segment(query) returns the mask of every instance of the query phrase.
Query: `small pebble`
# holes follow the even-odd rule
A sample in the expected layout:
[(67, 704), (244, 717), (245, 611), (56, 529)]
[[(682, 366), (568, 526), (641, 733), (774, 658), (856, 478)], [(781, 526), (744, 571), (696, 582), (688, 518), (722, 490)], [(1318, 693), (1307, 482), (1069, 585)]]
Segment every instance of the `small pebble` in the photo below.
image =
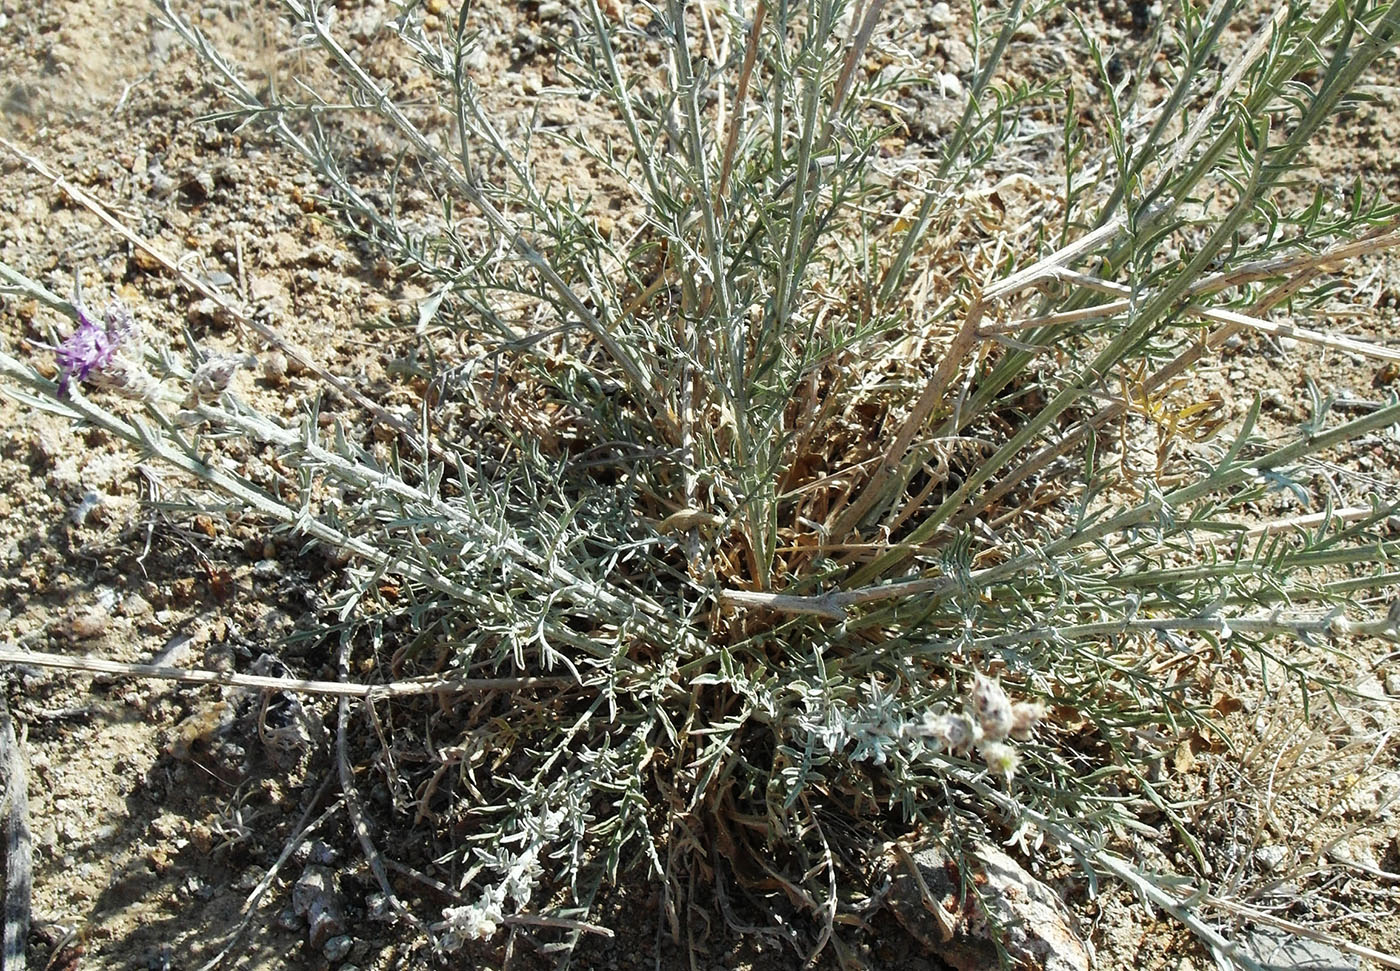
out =
[(123, 599), (118, 611), (124, 616), (134, 618), (144, 617), (152, 612), (152, 606), (148, 600), (139, 593), (129, 593)]
[(367, 919), (375, 921), (387, 921), (393, 919), (394, 915), (391, 909), (386, 895), (381, 892), (375, 892), (368, 895), (365, 902), (365, 914)]
[(341, 935), (329, 939), (322, 948), (322, 953), (328, 961), (339, 962), (347, 956), (353, 945), (353, 939), (347, 935)]
[(275, 349), (264, 356), (261, 361), (261, 373), (264, 380), (276, 387), (286, 382), (288, 371), (288, 359), (281, 351)]
[(76, 639), (88, 639), (102, 635), (107, 629), (109, 621), (109, 616), (107, 612), (99, 608), (95, 608), (84, 613), (74, 616), (70, 625), (71, 636)]
[(1017, 40), (1031, 42), (1039, 40), (1043, 36), (1043, 32), (1039, 26), (1032, 21), (1025, 21), (1018, 25), (1014, 32), (1013, 37)]
[(975, 63), (971, 50), (963, 41), (955, 37), (951, 37), (944, 40), (940, 45), (949, 70), (960, 75), (969, 73), (974, 69)]
[(1282, 866), (1288, 855), (1287, 847), (1279, 845), (1271, 845), (1258, 848), (1253, 855), (1256, 863), (1263, 871), (1272, 873)]
[(1400, 672), (1395, 672), (1386, 675), (1384, 682), (1384, 687), (1386, 694), (1396, 697), (1400, 697)]

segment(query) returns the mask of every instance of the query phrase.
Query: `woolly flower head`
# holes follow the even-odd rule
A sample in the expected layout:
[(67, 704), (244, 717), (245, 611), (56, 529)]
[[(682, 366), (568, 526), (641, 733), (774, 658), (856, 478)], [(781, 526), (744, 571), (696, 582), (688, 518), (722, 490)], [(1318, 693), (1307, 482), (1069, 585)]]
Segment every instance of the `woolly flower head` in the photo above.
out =
[(1029, 740), (1034, 728), (1047, 715), (1047, 709), (1044, 705), (1037, 702), (1031, 703), (1017, 703), (1012, 706), (1010, 736), (1014, 739), (1022, 741)]
[(443, 909), (443, 915), (446, 932), (441, 943), (446, 951), (456, 951), (469, 940), (485, 940), (493, 937), (499, 928), (502, 918), (498, 909), (489, 905), (478, 904), (470, 906), (452, 907)]
[(978, 729), (972, 721), (961, 715), (948, 713), (938, 714), (925, 714), (921, 733), (935, 741), (951, 754), (961, 755), (967, 753), (978, 740)]
[(150, 381), (139, 364), (139, 351), (132, 358), (121, 352), (139, 342), (139, 331), (130, 310), (122, 301), (113, 300), (104, 310), (101, 323), (96, 322), (85, 307), (78, 306), (79, 327), (54, 351), (59, 369), (59, 395), (67, 395), (73, 379), (98, 386), (141, 395)]

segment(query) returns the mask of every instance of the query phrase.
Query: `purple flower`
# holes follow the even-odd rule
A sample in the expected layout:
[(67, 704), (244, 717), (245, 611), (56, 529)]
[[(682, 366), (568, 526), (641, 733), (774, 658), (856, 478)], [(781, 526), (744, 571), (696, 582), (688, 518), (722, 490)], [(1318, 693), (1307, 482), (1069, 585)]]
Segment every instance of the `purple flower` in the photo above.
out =
[(115, 301), (105, 309), (103, 325), (95, 322), (82, 307), (78, 307), (79, 326), (55, 351), (60, 373), (58, 389), (60, 396), (67, 394), (70, 381), (75, 377), (81, 382), (85, 382), (111, 365), (119, 346), (134, 333), (135, 325), (129, 309), (122, 303)]

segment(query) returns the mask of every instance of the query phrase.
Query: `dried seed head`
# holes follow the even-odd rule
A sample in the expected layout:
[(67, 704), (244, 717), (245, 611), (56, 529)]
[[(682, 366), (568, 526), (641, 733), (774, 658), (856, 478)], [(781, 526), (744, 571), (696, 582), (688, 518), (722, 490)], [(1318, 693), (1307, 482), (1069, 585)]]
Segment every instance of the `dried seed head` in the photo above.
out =
[(965, 716), (945, 713), (941, 715), (926, 714), (924, 719), (923, 734), (933, 739), (951, 754), (964, 754), (969, 751), (979, 738), (976, 726)]
[(1003, 741), (1011, 732), (1013, 725), (1012, 704), (999, 683), (976, 673), (969, 698), (972, 711), (980, 727), (983, 737), (993, 742)]
[(1023, 741), (1029, 739), (1034, 728), (1048, 714), (1045, 705), (1038, 703), (1017, 703), (1012, 706), (1012, 721), (1010, 736), (1014, 739)]
[(140, 332), (131, 310), (123, 301), (114, 299), (105, 307), (103, 315), (107, 330), (121, 342), (133, 342), (140, 339)]

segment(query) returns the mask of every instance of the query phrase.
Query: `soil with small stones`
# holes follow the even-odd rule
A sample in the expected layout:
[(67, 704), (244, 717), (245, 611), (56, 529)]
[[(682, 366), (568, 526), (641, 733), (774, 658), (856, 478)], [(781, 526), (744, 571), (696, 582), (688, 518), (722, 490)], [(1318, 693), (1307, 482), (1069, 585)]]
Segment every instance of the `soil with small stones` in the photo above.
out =
[[(3, 678), (29, 761), (35, 876), (31, 968), (195, 969), (216, 955), (292, 834), (312, 826), (261, 898), (223, 967), (385, 968), (419, 966), (413, 935), (389, 913), (344, 813), (325, 735), (335, 704), (309, 701), (300, 716), (314, 744), (289, 754), (264, 743), (252, 699), (213, 688), (10, 667)], [(414, 324), (422, 292), (337, 236), (303, 167), (257, 130), (200, 118), (226, 108), (204, 68), (141, 0), (0, 0), (0, 134), (103, 203), (125, 226), (269, 321), (329, 369), (374, 394), (409, 347), (407, 338), (384, 341), (373, 327)], [(0, 398), (0, 618), (4, 647), (244, 672), (316, 614), (341, 564), (240, 514), (187, 518), (160, 509), (173, 477), (108, 438)], [(1199, 801), (1203, 853), (1224, 886), (1232, 873), (1271, 867), (1283, 887), (1326, 864), (1328, 875), (1293, 912), (1383, 952), (1400, 953), (1400, 845), (1388, 799), (1400, 790), (1392, 746), (1359, 752), (1347, 737), (1383, 738), (1400, 723), (1385, 702), (1338, 710), (1330, 729), (1298, 741), (1286, 696), (1245, 681), (1217, 685), (1221, 708), (1258, 742), (1255, 751), (1219, 754), (1206, 739), (1184, 739), (1166, 773)], [(0, 151), (0, 259), (58, 292), (123, 297), (148, 326), (187, 331), (202, 347), (258, 355), (263, 369), (239, 374), (239, 389), (276, 414), (295, 416), (319, 399), (325, 415), (355, 416), (347, 403), (216, 312), (17, 155)], [(1218, 394), (1236, 419), (1260, 390), (1267, 420), (1282, 426), (1306, 417), (1310, 384), (1363, 408), (1395, 389), (1396, 368), (1297, 342), (1255, 338), (1240, 342), (1202, 371), (1187, 396)], [(797, 968), (792, 952), (756, 936), (672, 937), (655, 886), (627, 884), (607, 897), (594, 919), (617, 931), (612, 939), (584, 938), (576, 968)], [(1038, 873), (1068, 897), (1101, 967), (1203, 968), (1214, 966), (1185, 930), (1146, 911), (1128, 893), (1062, 872)], [(505, 110), (570, 116), (568, 99), (538, 97), (552, 76), (545, 23), (560, 4), (494, 3), (477, 82)], [(1305, 175), (1344, 194), (1359, 175), (1371, 189), (1400, 200), (1400, 95), (1391, 76), (1325, 136)], [(962, 84), (971, 65), (961, 10), (905, 2), (889, 15), (923, 69)], [(1400, 254), (1372, 254), (1356, 268), (1356, 318), (1305, 323), (1382, 339), (1400, 334)], [(244, 3), (223, 1), (199, 10), (205, 29), (284, 79), (306, 67)], [(1400, 443), (1388, 432), (1351, 444), (1330, 471), (1341, 507), (1371, 489), (1394, 490)], [(1229, 786), (1273, 786), (1266, 760), (1292, 743), (1326, 771), (1296, 769), (1267, 821), (1252, 817)], [(9, 354), (37, 357), (54, 317), (31, 300), (0, 298), (0, 333)], [(889, 920), (870, 929), (858, 959), (874, 968), (943, 968)], [(342, 5), (372, 69), (411, 92), (414, 66), (377, 57), (376, 31), (394, 10), (372, 1)], [(1352, 666), (1336, 673), (1379, 697), (1400, 694), (1400, 663), (1385, 644), (1357, 643)], [(1133, 57), (1153, 12), (1146, 4), (1101, 3), (1090, 19), (1106, 44)], [(1057, 40), (1076, 36), (1063, 16), (1020, 37), (1013, 61), (1027, 77), (1064, 66)], [(954, 117), (945, 103), (921, 95), (908, 103), (907, 141), (936, 141)], [(457, 960), (465, 967), (547, 966), (521, 934), (506, 952), (492, 945)], [(334, 679), (333, 657), (314, 644), (282, 654), (300, 677)], [(423, 879), (395, 870), (395, 889), (421, 914), (444, 905)], [(430, 869), (410, 826), (380, 840), (385, 856)], [(318, 919), (300, 898), (327, 879), (339, 909)], [(393, 794), (383, 787), (366, 792), (371, 818), (394, 814)], [(1162, 843), (1163, 866), (1191, 865), (1185, 847)], [(1304, 512), (1281, 497), (1275, 515)]]

